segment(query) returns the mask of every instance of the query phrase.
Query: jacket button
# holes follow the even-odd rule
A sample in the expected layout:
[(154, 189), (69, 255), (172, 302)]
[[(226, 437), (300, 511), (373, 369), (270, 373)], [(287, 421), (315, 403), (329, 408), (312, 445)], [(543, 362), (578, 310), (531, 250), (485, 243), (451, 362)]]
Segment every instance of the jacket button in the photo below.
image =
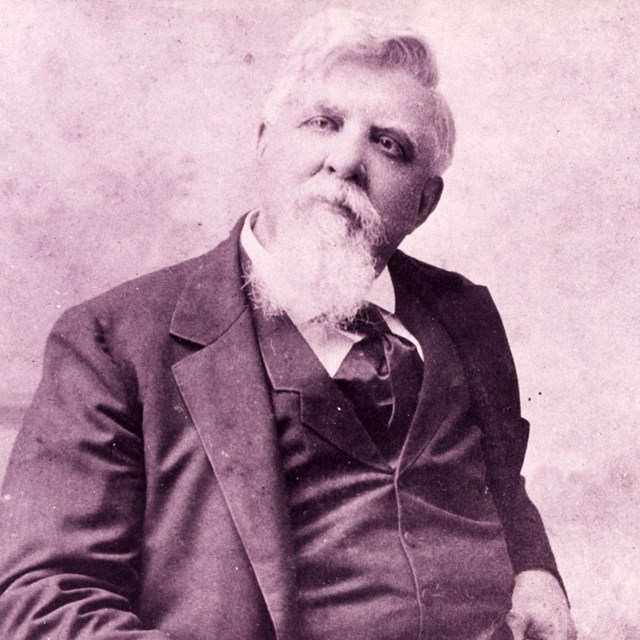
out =
[(405, 541), (410, 547), (414, 547), (418, 545), (419, 541), (417, 537), (409, 531), (405, 531), (403, 535)]

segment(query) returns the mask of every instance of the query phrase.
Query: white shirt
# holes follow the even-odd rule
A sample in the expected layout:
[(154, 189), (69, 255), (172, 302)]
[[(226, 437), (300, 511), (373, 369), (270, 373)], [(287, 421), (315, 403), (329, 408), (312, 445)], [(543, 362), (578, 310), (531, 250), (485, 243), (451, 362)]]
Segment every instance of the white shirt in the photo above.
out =
[[(285, 310), (296, 327), (326, 370), (333, 377), (354, 343), (362, 339), (360, 335), (335, 328), (330, 328), (312, 321), (313, 317), (306, 317), (302, 314), (292, 314)], [(397, 335), (407, 339), (415, 345), (421, 358), (424, 359), (421, 347), (417, 340), (407, 329), (395, 314), (396, 299), (392, 281), (388, 268), (386, 268), (376, 277), (365, 300), (379, 307), (390, 330)], [(270, 255), (257, 239), (252, 228), (258, 214), (257, 210), (252, 212), (246, 217), (240, 236), (240, 244), (252, 263), (254, 269), (263, 277), (267, 277), (270, 272), (269, 265), (272, 259)]]

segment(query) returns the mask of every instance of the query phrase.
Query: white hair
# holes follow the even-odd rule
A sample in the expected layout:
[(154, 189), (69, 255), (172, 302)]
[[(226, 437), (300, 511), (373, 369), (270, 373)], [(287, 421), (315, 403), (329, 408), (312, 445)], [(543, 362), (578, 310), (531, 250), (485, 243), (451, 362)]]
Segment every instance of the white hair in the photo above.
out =
[(446, 100), (437, 89), (438, 73), (435, 56), (422, 36), (414, 31), (352, 10), (334, 8), (321, 13), (308, 20), (290, 43), (278, 74), (266, 98), (263, 111), (264, 123), (269, 124), (275, 121), (298, 81), (306, 75), (338, 63), (357, 61), (385, 68), (399, 68), (411, 73), (428, 92), (431, 99), (431, 111), (429, 116), (434, 138), (434, 146), (430, 169), (433, 175), (441, 175), (451, 163), (455, 139), (455, 127), (452, 115)]

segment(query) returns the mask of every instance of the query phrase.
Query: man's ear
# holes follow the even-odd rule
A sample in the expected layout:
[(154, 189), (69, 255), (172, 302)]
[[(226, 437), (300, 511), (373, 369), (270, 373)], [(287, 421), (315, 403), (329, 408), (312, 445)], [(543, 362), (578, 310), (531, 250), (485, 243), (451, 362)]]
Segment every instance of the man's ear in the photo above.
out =
[(444, 185), (443, 179), (439, 176), (438, 176), (428, 178), (422, 193), (419, 205), (418, 226), (425, 222), (428, 217), (435, 209), (441, 197)]

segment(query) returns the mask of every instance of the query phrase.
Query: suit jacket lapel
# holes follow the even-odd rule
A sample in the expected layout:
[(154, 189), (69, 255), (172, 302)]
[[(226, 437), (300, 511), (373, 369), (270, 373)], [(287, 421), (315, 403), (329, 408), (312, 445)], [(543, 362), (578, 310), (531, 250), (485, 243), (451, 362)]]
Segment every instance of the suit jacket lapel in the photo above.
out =
[[(396, 282), (402, 283), (408, 297), (421, 301), (430, 314), (440, 322), (449, 336), (461, 361), (473, 395), (486, 410), (519, 414), (519, 401), (515, 368), (501, 320), (486, 287), (475, 285), (459, 275), (442, 271), (415, 261), (398, 251), (388, 265)], [(490, 403), (484, 397), (491, 393)]]
[[(434, 437), (447, 415), (452, 388), (464, 385), (464, 371), (459, 353), (448, 331), (448, 324), (458, 325), (457, 314), (450, 318), (446, 308), (447, 324), (443, 324), (442, 311), (440, 307), (440, 293), (434, 289), (430, 280), (418, 271), (404, 254), (398, 251), (389, 264), (396, 292), (398, 315), (404, 324), (419, 341), (423, 350), (425, 362), (424, 374), (419, 403), (414, 416), (400, 460), (400, 471), (408, 468)], [(463, 313), (469, 310), (462, 304)]]
[(230, 237), (212, 252), (210, 259), (188, 284), (174, 314), (171, 329), (172, 335), (203, 347), (173, 366), (173, 373), (210, 461), (261, 588), (279, 639), (296, 636), (296, 596), (293, 554), (286, 499), (270, 399), (250, 314), (241, 286), (238, 252), (239, 224)]
[(441, 336), (442, 330), (432, 316), (429, 307), (418, 297), (410, 296), (408, 291), (401, 285), (396, 285), (397, 296), (398, 315), (404, 324), (419, 341), (422, 347), (424, 358), (423, 379), (418, 404), (410, 426), (400, 460), (400, 470), (407, 468), (426, 446), (440, 426), (445, 415), (447, 404), (447, 377), (449, 361), (447, 350)]

